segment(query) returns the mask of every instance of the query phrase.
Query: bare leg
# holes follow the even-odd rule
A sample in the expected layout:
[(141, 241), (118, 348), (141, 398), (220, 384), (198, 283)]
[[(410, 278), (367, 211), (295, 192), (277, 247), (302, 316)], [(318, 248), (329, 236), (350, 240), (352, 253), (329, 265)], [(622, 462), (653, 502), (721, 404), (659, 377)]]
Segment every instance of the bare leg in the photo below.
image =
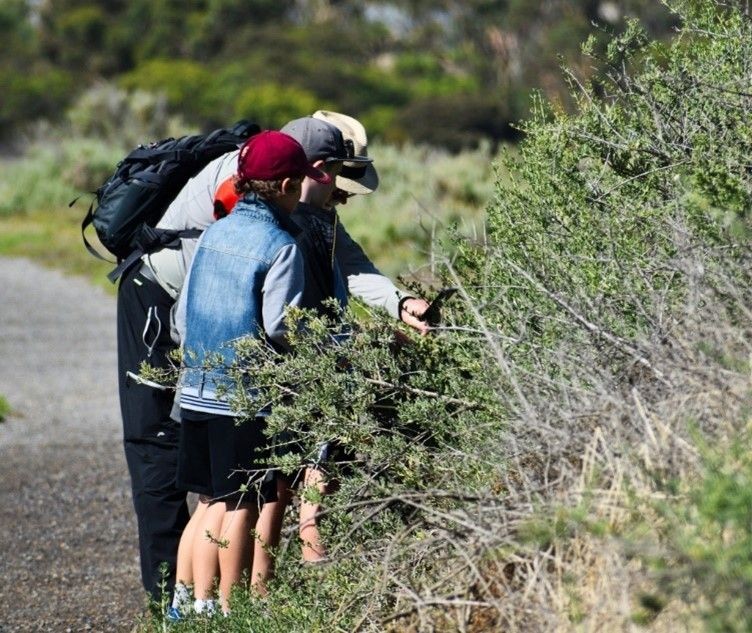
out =
[[(317, 516), (320, 510), (320, 504), (308, 502), (301, 498), (299, 524), (299, 535), (302, 542), (302, 555), (304, 562), (316, 562), (322, 560), (326, 557), (326, 549), (321, 539), (317, 523)], [(313, 487), (317, 488), (321, 494), (326, 494), (326, 484), (322, 471), (313, 467), (307, 467), (304, 476), (304, 488)]]
[(192, 515), (181, 536), (178, 549), (176, 575), (176, 581), (185, 585), (192, 585), (194, 580), (193, 575), (193, 555), (194, 539), (198, 532), (198, 527), (202, 522), (204, 514), (209, 506), (207, 502), (200, 499)]
[(221, 606), (226, 613), (229, 609), (228, 603), (232, 587), (240, 582), (244, 571), (250, 570), (253, 551), (250, 535), (251, 528), (255, 525), (258, 517), (258, 511), (255, 505), (245, 504), (236, 507), (236, 503), (224, 502), (225, 510), (221, 528), (222, 539), (227, 542), (227, 546), (219, 549), (220, 582), (219, 587)]
[(256, 538), (254, 544), (253, 565), (251, 577), (251, 586), (262, 596), (267, 594), (266, 582), (271, 578), (274, 570), (274, 560), (270, 550), (277, 547), (280, 541), (281, 529), (285, 510), (291, 499), (291, 493), (289, 489), (289, 481), (280, 476), (277, 480), (277, 501), (265, 503), (262, 508), (256, 526)]
[[(193, 541), (193, 568), (194, 594), (197, 600), (212, 600), (215, 579), (219, 576), (218, 546), (216, 540), (223, 538), (222, 531), (222, 525), (225, 512), (225, 504), (221, 502), (216, 502), (209, 505), (203, 513), (203, 517), (200, 523), (197, 523)], [(212, 535), (212, 540), (207, 536), (207, 532)]]

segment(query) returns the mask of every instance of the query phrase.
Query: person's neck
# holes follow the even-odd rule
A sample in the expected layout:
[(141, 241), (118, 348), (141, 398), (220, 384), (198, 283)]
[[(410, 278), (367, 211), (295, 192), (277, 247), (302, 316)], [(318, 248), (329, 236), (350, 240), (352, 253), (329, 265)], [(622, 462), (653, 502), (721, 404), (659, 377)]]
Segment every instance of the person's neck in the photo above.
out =
[(268, 198), (260, 195), (254, 192), (244, 195), (244, 201), (251, 204), (260, 204), (267, 207), (275, 216), (282, 217), (290, 214), (279, 206), (274, 199)]
[(336, 209), (333, 207), (325, 207), (318, 205), (314, 202), (309, 199), (300, 198), (299, 204), (305, 205), (309, 207), (325, 213), (332, 214), (332, 215), (336, 213)]

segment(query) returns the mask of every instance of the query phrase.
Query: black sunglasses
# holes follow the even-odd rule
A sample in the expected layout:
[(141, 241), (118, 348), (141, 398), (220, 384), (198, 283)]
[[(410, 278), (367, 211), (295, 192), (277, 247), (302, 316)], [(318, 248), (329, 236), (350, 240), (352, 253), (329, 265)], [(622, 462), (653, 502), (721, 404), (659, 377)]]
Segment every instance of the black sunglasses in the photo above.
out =
[(335, 199), (347, 199), (358, 194), (345, 191), (339, 188), (335, 188), (335, 189), (332, 195)]

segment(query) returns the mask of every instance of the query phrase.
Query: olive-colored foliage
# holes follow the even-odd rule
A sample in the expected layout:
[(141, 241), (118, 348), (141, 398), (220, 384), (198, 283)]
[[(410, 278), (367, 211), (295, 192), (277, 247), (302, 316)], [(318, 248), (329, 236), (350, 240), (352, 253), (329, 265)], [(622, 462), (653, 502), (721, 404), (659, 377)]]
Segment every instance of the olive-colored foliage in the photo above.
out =
[[(106, 83), (101, 83), (93, 86), (79, 97), (67, 112), (67, 127), (53, 133), (61, 144), (77, 143), (85, 139), (102, 147), (101, 152), (107, 151), (113, 157), (117, 157), (119, 153), (158, 139), (195, 133), (181, 118), (170, 115), (166, 96), (138, 90), (128, 91)], [(101, 172), (98, 165), (92, 165), (88, 179), (101, 185)], [(74, 183), (84, 191), (93, 189)], [(115, 163), (111, 162), (108, 170), (113, 172)], [(82, 166), (86, 167), (86, 159), (82, 157)]]
[(11, 408), (7, 400), (4, 396), (0, 395), (0, 423), (4, 422), (11, 413)]
[(194, 13), (195, 20), (190, 26), (190, 43), (193, 54), (202, 59), (209, 59), (218, 51), (224, 50), (237, 36), (238, 30), (244, 25), (262, 25), (280, 20), (289, 12), (293, 4), (290, 0), (266, 0), (251, 2), (244, 0), (212, 0), (206, 4), (206, 11)]
[[(418, 337), (404, 344), (395, 339), (395, 323), (375, 316), (349, 334), (338, 336), (336, 323), (309, 318), (305, 329), (290, 338), (295, 352), (282, 366), (275, 351), (257, 341), (246, 341), (237, 347), (238, 367), (235, 374), (239, 382), (265, 386), (254, 400), (244, 393), (239, 404), (245, 411), (252, 412), (265, 402), (274, 402), (268, 433), (273, 437), (292, 436), (300, 445), (299, 458), (314, 454), (322, 442), (336, 439), (346, 454), (365, 465), (354, 473), (355, 478), (366, 477), (360, 485), (377, 490), (384, 487), (417, 490), (445, 479), (478, 479), (475, 457), (456, 455), (452, 461), (437, 458), (442, 447), (451, 452), (479, 441), (499, 419), (491, 414), (496, 404), (493, 376), (496, 370), (475, 353), (473, 336)], [(490, 379), (487, 383), (476, 383), (473, 379), (481, 375)], [(300, 318), (293, 312), (289, 318), (293, 324)], [(431, 452), (436, 459), (425, 460)]]
[(0, 83), (3, 87), (3, 98), (0, 104), (0, 136), (10, 135), (18, 130), (14, 129), (18, 121), (19, 113), (23, 113), (24, 118), (32, 119), (45, 117), (58, 118), (73, 94), (72, 79), (69, 73), (61, 70), (41, 68), (33, 72), (20, 72), (0, 68)]
[(517, 140), (521, 136), (514, 127), (522, 117), (526, 109), (519, 104), (510, 101), (509, 97), (503, 94), (477, 95), (453, 94), (448, 96), (438, 96), (413, 100), (398, 116), (392, 125), (404, 133), (409, 130), (409, 135), (420, 139), (428, 144), (458, 152), (475, 144), (478, 138)]
[[(326, 500), (327, 515), (322, 525), (332, 563), (319, 569), (299, 569), (300, 546), (294, 541), (280, 554), (277, 579), (265, 608), (268, 631), (315, 630), (328, 624), (350, 627), (395, 588), (394, 579), (385, 577), (377, 593), (373, 593), (374, 575), (382, 561), (394, 555), (394, 562), (408, 560), (400, 549), (390, 553), (395, 535), (417, 544), (436, 520), (451, 529), (452, 520), (437, 518), (456, 509), (464, 496), (482, 495), (497, 479), (500, 465), (486, 449), (487, 438), (500, 434), (503, 422), (495, 388), (498, 383), (498, 369), (485, 354), (478, 355), (478, 333), (395, 337), (395, 322), (376, 313), (347, 334), (336, 321), (291, 311), (287, 318), (293, 330), (303, 315), (307, 326), (289, 337), (293, 352), (281, 364), (279, 354), (261, 340), (245, 339), (235, 345), (236, 358), (230, 372), (239, 386), (251, 384), (259, 389), (235, 391), (232, 405), (251, 416), (243, 424), (254, 424), (253, 413), (268, 402), (274, 405), (266, 430), (275, 455), (272, 464), (291, 477), (316, 455), (323, 442), (335, 442), (334, 461), (325, 463), (328, 479), (340, 479), (340, 489)], [(264, 621), (259, 604), (239, 594), (239, 607), (223, 627)], [(443, 547), (439, 542), (427, 549), (425, 560), (415, 562), (414, 574), (431, 573)], [(352, 322), (352, 314), (341, 315)]]
[(312, 93), (303, 89), (270, 83), (258, 83), (243, 90), (234, 101), (234, 118), (239, 119), (244, 118), (257, 122), (264, 128), (280, 128), (291, 120), (314, 112), (322, 106), (320, 100)]
[(71, 184), (63, 180), (62, 174), (66, 166), (63, 160), (76, 158), (80, 145), (73, 148), (68, 145), (65, 149), (52, 147), (37, 148), (30, 152), (27, 161), (23, 164), (7, 164), (4, 168), (4, 176), (0, 184), (0, 217), (20, 216), (45, 209), (63, 207), (78, 195), (78, 190)]
[(0, 7), (0, 37), (4, 43), (0, 58), (0, 67), (7, 68), (23, 69), (28, 67), (28, 60), (38, 53), (37, 49), (34, 31), (29, 19), (27, 3), (22, 0), (6, 0)]
[[(687, 249), (699, 241), (707, 246), (730, 237), (728, 232), (736, 222), (746, 220), (750, 202), (750, 181), (742, 165), (750, 150), (750, 120), (745, 114), (748, 104), (736, 39), (713, 40), (689, 28), (668, 52), (647, 43), (639, 27), (633, 22), (626, 34), (610, 43), (603, 61), (610, 70), (601, 81), (608, 98), (599, 100), (590, 88), (574, 86), (580, 110), (576, 118), (555, 111), (540, 101), (525, 129), (531, 140), (505, 162), (513, 173), (511, 182), (498, 188), (497, 203), (489, 209), (488, 228), (490, 239), (504, 247), (500, 258), (489, 264), (481, 253), (480, 266), (500, 287), (513, 313), (491, 312), (488, 316), (521, 333), (530, 327), (547, 343), (556, 339), (566, 325), (553, 317), (564, 308), (558, 297), (566, 297), (572, 312), (588, 318), (597, 304), (604, 332), (628, 337), (649, 323), (652, 312), (645, 303), (664, 301), (678, 290), (672, 263), (682, 256), (676, 232), (683, 232)], [(723, 28), (746, 30), (744, 18), (729, 17)], [(633, 74), (628, 55), (644, 54), (638, 74)]]
[(35, 31), (30, 21), (30, 12), (27, 3), (22, 0), (9, 0), (0, 6), (0, 40), (3, 44), (0, 54), (0, 84), (3, 94), (0, 104), (0, 138), (10, 136), (19, 121), (59, 115), (64, 109), (75, 89), (70, 73), (62, 69), (53, 67), (40, 58), (39, 47)]
[(38, 28), (34, 30), (41, 49), (41, 57), (79, 77), (84, 72), (90, 74), (109, 73), (121, 71), (132, 61), (123, 46), (123, 30), (128, 27), (121, 19), (125, 3), (116, 1), (108, 2), (91, 2), (87, 0), (64, 0), (60, 2), (42, 4), (35, 11)]
[(121, 77), (120, 85), (127, 90), (143, 90), (157, 94), (165, 95), (172, 111), (180, 111), (190, 120), (211, 120), (221, 112), (221, 94), (211, 89), (214, 83), (212, 73), (200, 63), (184, 60), (153, 59)]

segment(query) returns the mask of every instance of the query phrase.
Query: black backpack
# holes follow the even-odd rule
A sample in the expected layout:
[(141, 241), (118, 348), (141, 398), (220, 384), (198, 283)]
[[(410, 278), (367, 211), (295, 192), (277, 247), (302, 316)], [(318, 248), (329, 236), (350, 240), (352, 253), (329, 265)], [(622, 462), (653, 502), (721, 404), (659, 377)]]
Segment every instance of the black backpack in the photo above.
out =
[(107, 276), (113, 283), (145, 254), (162, 247), (180, 248), (180, 238), (198, 237), (200, 229), (166, 230), (154, 228), (172, 201), (187, 182), (211, 161), (226, 153), (235, 150), (251, 136), (260, 131), (259, 126), (242, 120), (229, 129), (222, 128), (205, 135), (186, 136), (176, 139), (171, 138), (139, 146), (119, 162), (114, 173), (95, 191), (95, 197), (82, 223), (82, 237), (87, 250), (97, 258), (109, 261), (95, 250), (85, 237), (84, 230), (92, 223), (102, 245), (118, 259), (118, 266)]

